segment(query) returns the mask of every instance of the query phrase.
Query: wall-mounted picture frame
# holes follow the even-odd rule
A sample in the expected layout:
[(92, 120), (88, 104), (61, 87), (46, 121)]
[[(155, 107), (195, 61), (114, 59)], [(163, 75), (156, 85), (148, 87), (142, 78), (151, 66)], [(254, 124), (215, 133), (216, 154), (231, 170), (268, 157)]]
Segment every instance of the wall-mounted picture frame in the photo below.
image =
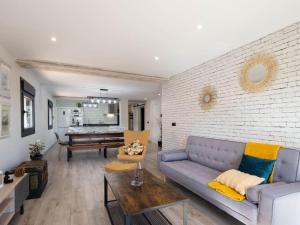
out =
[(3, 61), (0, 58), (0, 97), (6, 98), (10, 99), (10, 77), (11, 67)]
[(1, 103), (0, 106), (0, 138), (4, 138), (10, 136), (10, 118), (11, 106), (9, 104)]

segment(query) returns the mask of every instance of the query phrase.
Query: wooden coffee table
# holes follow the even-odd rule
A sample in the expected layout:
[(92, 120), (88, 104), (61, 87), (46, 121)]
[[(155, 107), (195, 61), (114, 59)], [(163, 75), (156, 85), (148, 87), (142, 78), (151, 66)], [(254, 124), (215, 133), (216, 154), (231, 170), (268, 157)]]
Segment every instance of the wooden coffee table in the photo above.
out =
[[(105, 174), (104, 179), (104, 204), (108, 212), (111, 223), (114, 225), (113, 219), (110, 211), (109, 204), (112, 202), (117, 202), (119, 205), (123, 214), (124, 220), (124, 225), (132, 225), (132, 220), (134, 216), (139, 214), (145, 216), (144, 214), (155, 210), (156, 211), (167, 220), (170, 225), (170, 221), (158, 210), (160, 209), (179, 204), (183, 205), (183, 225), (188, 225), (188, 207), (187, 207), (189, 200), (186, 196), (180, 193), (176, 190), (172, 186), (165, 183), (161, 180), (156, 177), (146, 170), (143, 170), (144, 184), (140, 187), (134, 187), (130, 185), (133, 176), (133, 172), (115, 173), (109, 173)], [(110, 187), (113, 193), (116, 200), (108, 200), (108, 186)], [(147, 221), (152, 224), (148, 218)]]

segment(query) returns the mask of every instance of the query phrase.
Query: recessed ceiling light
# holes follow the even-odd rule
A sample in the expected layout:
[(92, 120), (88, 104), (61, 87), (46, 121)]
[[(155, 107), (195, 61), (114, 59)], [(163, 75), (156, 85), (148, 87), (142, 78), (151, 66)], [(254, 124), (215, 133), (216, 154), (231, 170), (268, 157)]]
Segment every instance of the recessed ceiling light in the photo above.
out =
[(159, 96), (162, 94), (158, 93), (158, 97)]
[(154, 58), (155, 61), (158, 61), (159, 59), (158, 55), (157, 57), (156, 55)]
[(200, 30), (203, 28), (203, 25), (199, 24), (198, 26), (197, 24), (197, 29)]
[(54, 37), (51, 37), (51, 41), (54, 42), (58, 41), (57, 40), (56, 37), (52, 36)]
[(147, 98), (144, 98), (144, 100), (147, 100)]

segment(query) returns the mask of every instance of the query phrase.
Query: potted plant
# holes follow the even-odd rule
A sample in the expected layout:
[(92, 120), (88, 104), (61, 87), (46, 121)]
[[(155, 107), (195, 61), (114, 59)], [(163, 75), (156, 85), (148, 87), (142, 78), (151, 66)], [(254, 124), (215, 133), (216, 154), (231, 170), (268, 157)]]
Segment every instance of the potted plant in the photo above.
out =
[(37, 140), (34, 144), (30, 144), (29, 147), (29, 152), (31, 160), (40, 160), (44, 157), (43, 156), (41, 153), (43, 149), (44, 151), (45, 146), (44, 143), (43, 143), (39, 140)]

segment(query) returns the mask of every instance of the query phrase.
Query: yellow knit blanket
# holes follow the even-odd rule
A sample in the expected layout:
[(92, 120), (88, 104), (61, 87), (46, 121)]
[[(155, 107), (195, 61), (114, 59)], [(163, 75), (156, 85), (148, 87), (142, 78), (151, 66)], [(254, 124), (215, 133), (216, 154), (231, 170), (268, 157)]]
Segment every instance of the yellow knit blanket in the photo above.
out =
[(221, 194), (233, 200), (238, 201), (243, 201), (245, 198), (245, 196), (238, 193), (238, 192), (231, 188), (216, 181), (211, 181), (213, 182), (208, 183), (209, 188), (210, 187)]

